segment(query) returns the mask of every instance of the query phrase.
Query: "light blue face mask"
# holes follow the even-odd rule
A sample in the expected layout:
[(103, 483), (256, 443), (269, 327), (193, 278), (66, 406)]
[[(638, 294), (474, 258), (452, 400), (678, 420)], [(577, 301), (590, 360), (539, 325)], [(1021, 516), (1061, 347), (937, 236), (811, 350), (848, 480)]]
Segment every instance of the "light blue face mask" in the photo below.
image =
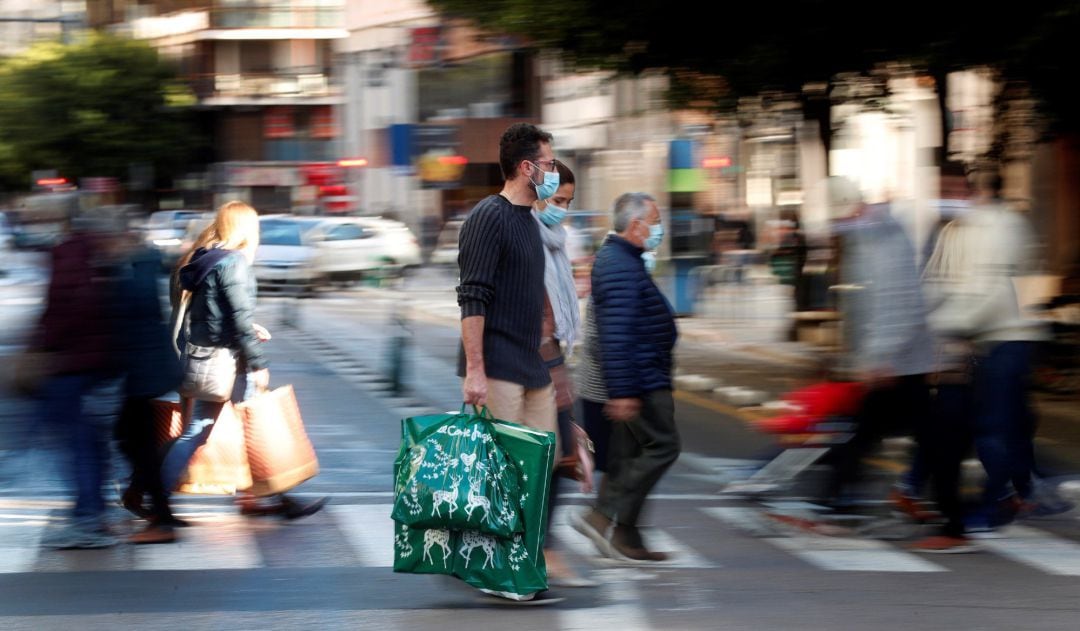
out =
[(641, 257), (644, 262), (645, 268), (647, 272), (651, 273), (655, 270), (656, 266), (656, 256), (654, 252), (649, 251), (641, 253)]
[(650, 234), (645, 241), (645, 249), (650, 250), (655, 250), (660, 244), (664, 235), (663, 224), (649, 225)]
[(538, 212), (538, 217), (543, 224), (550, 226), (554, 226), (560, 224), (565, 218), (567, 214), (567, 210), (548, 203), (544, 210)]
[[(533, 183), (538, 199), (543, 200), (552, 197), (556, 192), (560, 184), (560, 179), (558, 171), (549, 172), (540, 170), (544, 173), (544, 179), (543, 183), (538, 185)], [(539, 169), (539, 165), (535, 163), (531, 163)], [(532, 182), (530, 177), (530, 184)]]

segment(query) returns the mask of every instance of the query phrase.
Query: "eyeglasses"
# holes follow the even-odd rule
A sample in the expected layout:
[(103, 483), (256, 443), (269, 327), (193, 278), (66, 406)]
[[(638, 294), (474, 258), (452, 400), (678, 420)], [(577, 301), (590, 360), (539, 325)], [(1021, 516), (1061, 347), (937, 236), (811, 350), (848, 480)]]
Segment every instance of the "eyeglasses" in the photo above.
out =
[[(539, 160), (535, 161), (530, 161), (542, 170), (550, 172), (555, 172), (557, 160), (553, 159), (551, 160), (543, 161)], [(543, 166), (546, 164), (550, 166), (547, 167)]]

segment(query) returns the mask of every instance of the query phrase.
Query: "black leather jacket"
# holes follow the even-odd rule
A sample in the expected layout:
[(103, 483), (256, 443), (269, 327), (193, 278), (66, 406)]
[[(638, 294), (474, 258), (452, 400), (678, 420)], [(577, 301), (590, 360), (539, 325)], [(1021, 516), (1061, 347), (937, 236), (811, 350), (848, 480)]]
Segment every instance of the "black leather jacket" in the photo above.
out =
[(179, 288), (194, 293), (188, 307), (189, 333), (187, 341), (200, 346), (225, 347), (236, 350), (248, 371), (262, 370), (268, 365), (254, 330), (254, 312), (257, 286), (252, 269), (239, 252), (215, 248), (198, 250), (187, 265), (178, 272)]

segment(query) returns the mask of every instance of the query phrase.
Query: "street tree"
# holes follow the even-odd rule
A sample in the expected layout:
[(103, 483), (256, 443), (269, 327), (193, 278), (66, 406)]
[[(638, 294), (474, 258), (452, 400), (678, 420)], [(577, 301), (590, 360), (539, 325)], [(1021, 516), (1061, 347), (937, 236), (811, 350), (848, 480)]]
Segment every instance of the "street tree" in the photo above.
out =
[[(840, 72), (881, 76), (882, 65), (900, 61), (932, 76), (942, 88), (947, 72), (981, 65), (996, 70), (1003, 81), (1024, 83), (1037, 99), (1050, 131), (1080, 130), (1080, 102), (1073, 76), (1080, 51), (1080, 3), (1072, 0), (1003, 4), (917, 0), (900, 3), (870, 3), (854, 0), (795, 0), (784, 2), (745, 2), (716, 4), (674, 3), (661, 0), (550, 0), (542, 3), (534, 0), (429, 0), (432, 5), (447, 15), (468, 20), (486, 30), (520, 36), (531, 46), (559, 51), (571, 67), (609, 68), (626, 74), (658, 69), (670, 76), (672, 105), (732, 110), (740, 96), (774, 93), (802, 95), (807, 84), (829, 84)], [(810, 113), (821, 109), (810, 102)]]
[(6, 188), (26, 190), (32, 169), (55, 169), (64, 177), (109, 176), (127, 179), (130, 165), (152, 165), (158, 177), (166, 177), (181, 168), (200, 144), (190, 113), (191, 98), (172, 67), (144, 42), (103, 34), (93, 34), (76, 43), (66, 45), (56, 42), (38, 44), (19, 55), (0, 61), (0, 175)]

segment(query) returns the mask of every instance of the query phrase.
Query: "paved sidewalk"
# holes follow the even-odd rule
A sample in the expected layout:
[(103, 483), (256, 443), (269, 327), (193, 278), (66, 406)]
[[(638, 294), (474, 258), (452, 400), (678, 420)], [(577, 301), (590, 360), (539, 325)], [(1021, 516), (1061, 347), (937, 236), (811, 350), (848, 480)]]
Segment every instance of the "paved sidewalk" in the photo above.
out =
[[(815, 377), (818, 367), (831, 361), (830, 354), (808, 343), (787, 341), (789, 321), (783, 289), (772, 285), (757, 286), (757, 295), (749, 295), (746, 288), (716, 288), (706, 299), (713, 302), (698, 310), (703, 314), (678, 318), (680, 346), (715, 355), (717, 366), (731, 358), (764, 364), (798, 375), (809, 381)], [(1041, 446), (1049, 447), (1055, 456), (1052, 469), (1080, 466), (1080, 402), (1076, 398), (1035, 393), (1034, 401), (1040, 421), (1038, 441)], [(401, 288), (365, 288), (357, 290), (375, 296), (390, 296), (405, 300), (408, 305), (408, 317), (414, 321), (457, 327), (459, 317), (453, 283), (422, 273), (418, 279), (407, 279)], [(717, 303), (733, 300), (741, 296), (750, 302), (741, 307)], [(760, 317), (755, 317), (750, 308), (760, 308)], [(780, 395), (773, 391), (768, 398)]]

